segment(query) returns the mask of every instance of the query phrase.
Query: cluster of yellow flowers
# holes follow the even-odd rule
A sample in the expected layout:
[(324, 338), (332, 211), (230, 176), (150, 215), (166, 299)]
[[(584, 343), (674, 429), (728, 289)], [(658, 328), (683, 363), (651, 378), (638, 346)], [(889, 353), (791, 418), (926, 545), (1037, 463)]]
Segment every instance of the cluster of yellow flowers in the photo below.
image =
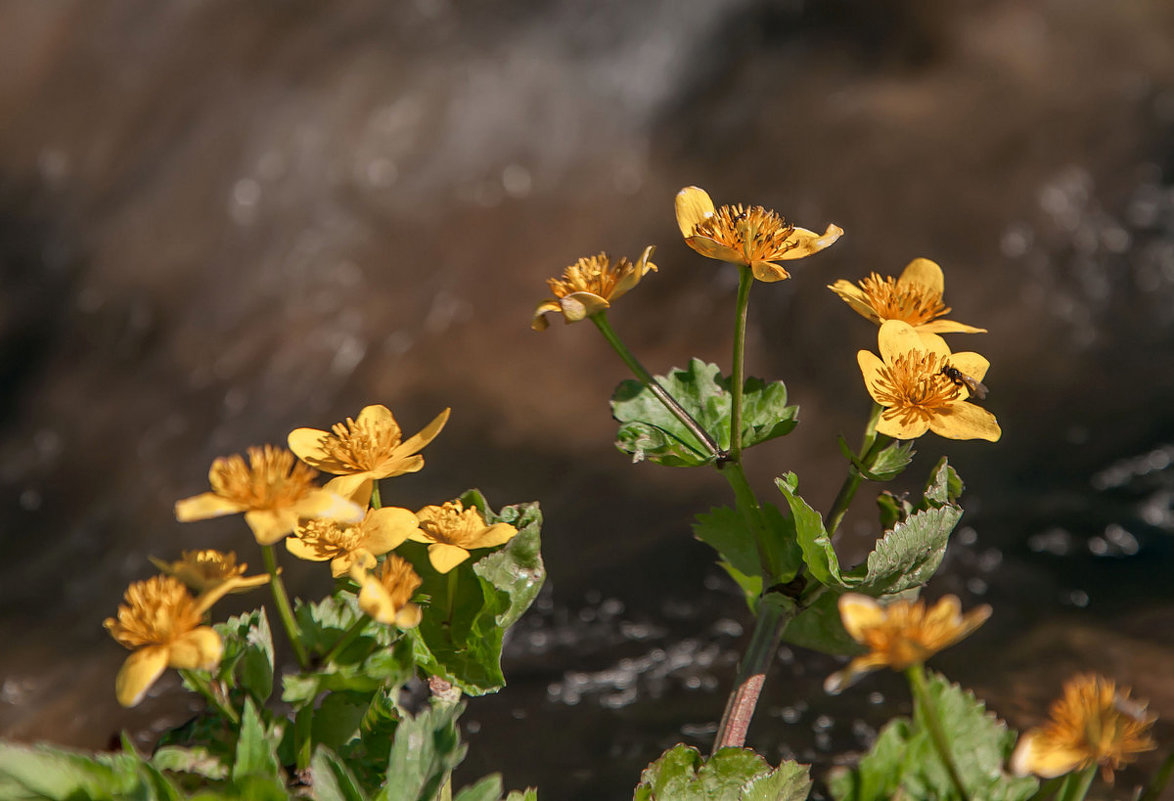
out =
[[(381, 623), (407, 628), (418, 625), (423, 611), (410, 600), (422, 581), (407, 561), (390, 552), (406, 541), (427, 543), (430, 564), (440, 573), (446, 573), (470, 557), (470, 550), (504, 545), (518, 532), (511, 524), (488, 524), (476, 508), (465, 509), (459, 500), (417, 510), (382, 506), (377, 481), (421, 470), (425, 462), (419, 452), (439, 434), (450, 416), (448, 408), (415, 435), (406, 439), (388, 408), (373, 404), (329, 431), (301, 427), (288, 434), (289, 449), (272, 446), (249, 448), (247, 460), (239, 454), (214, 460), (208, 477), (212, 490), (180, 501), (174, 506), (177, 519), (183, 522), (241, 513), (259, 545), (268, 547), (284, 539), (289, 552), (300, 559), (330, 562), (333, 577), (349, 576), (357, 584), (359, 608)], [(204, 620), (211, 605), (227, 593), (247, 590), (271, 581), (271, 574), (244, 577), (247, 565), (237, 563), (235, 552), (185, 551), (179, 561), (169, 563), (151, 558), (163, 575), (130, 584), (116, 618), (107, 619), (104, 625), (119, 643), (133, 650), (116, 678), (116, 697), (124, 706), (136, 705), (167, 667), (209, 670), (219, 664), (223, 648), (219, 635)], [(337, 476), (322, 487), (314, 483), (319, 470)]]

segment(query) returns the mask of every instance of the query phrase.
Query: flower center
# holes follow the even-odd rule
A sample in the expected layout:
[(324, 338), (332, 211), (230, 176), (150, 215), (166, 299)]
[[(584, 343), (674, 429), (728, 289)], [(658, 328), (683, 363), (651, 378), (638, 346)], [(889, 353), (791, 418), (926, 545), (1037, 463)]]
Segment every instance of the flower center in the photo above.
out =
[(486, 523), (480, 513), (475, 507), (464, 509), (460, 501), (450, 501), (439, 507), (435, 506), (426, 507), (417, 514), (420, 528), (428, 537), (438, 543), (452, 545), (468, 549), (476, 542), (479, 534), (486, 528)]
[(931, 352), (912, 350), (897, 357), (881, 369), (876, 385), (878, 402), (887, 409), (883, 414), (886, 419), (898, 419), (904, 426), (916, 420), (927, 420), (957, 402), (961, 395), (961, 388), (940, 370), (947, 365), (947, 359)]
[(748, 263), (756, 261), (768, 261), (779, 258), (798, 244), (790, 238), (795, 229), (775, 212), (760, 206), (745, 209), (740, 204), (733, 206), (724, 206), (695, 226), (694, 234), (712, 239), (742, 254)]
[(422, 580), (415, 572), (409, 562), (393, 554), (387, 557), (383, 564), (379, 579), (389, 595), (394, 606), (398, 609), (402, 608), (411, 598), (417, 588), (422, 584)]
[(341, 526), (334, 521), (310, 519), (299, 524), (293, 534), (322, 558), (332, 558), (353, 552), (360, 546), (362, 539), (362, 532), (359, 526)]
[(333, 424), (331, 432), (323, 437), (320, 444), (330, 458), (358, 472), (372, 470), (389, 457), (402, 440), (402, 430), (393, 420), (363, 418), (357, 421), (349, 417), (342, 423)]
[(302, 499), (316, 486), (312, 482), (318, 472), (295, 460), (293, 453), (285, 449), (267, 445), (262, 448), (254, 447), (248, 449), (249, 464), (239, 455), (215, 459), (210, 472), (210, 483), (215, 493), (255, 510), (268, 510), (288, 507)]
[(621, 279), (635, 271), (635, 266), (626, 259), (622, 257), (613, 265), (604, 252), (594, 256), (581, 258), (573, 265), (566, 267), (562, 278), (549, 278), (547, 282), (556, 298), (562, 298), (576, 292), (589, 292), (608, 300)]
[(231, 553), (226, 554), (212, 549), (195, 551), (183, 551), (181, 557), (181, 561), (176, 567), (175, 572), (181, 576), (191, 575), (202, 579), (203, 584), (214, 582), (242, 575), (246, 565), (237, 565), (235, 554)]
[(124, 596), (126, 603), (119, 606), (117, 622), (113, 618), (105, 620), (105, 626), (119, 643), (132, 649), (147, 645), (168, 644), (200, 625), (201, 616), (192, 597), (181, 581), (169, 576), (156, 576), (148, 580), (131, 583)]
[(868, 303), (882, 320), (900, 320), (915, 326), (925, 323), (949, 313), (951, 309), (942, 303), (941, 296), (934, 293), (920, 283), (911, 282), (901, 285), (892, 277), (883, 278), (875, 272), (868, 277), (862, 280), (859, 285), (866, 297)]

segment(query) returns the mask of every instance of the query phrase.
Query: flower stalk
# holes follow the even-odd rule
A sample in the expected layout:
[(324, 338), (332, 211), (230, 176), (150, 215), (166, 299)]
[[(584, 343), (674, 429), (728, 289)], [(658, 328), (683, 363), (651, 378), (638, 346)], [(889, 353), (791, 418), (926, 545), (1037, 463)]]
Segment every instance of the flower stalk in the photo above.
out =
[(348, 629), (331, 648), (329, 652), (324, 656), (322, 662), (324, 666), (332, 665), (343, 650), (347, 647), (365, 630), (371, 619), (368, 615), (362, 614)]
[[(863, 478), (861, 471), (856, 464), (850, 464), (846, 478), (840, 488), (826, 517), (825, 527), (829, 537), (834, 534), (851, 504)], [(884, 408), (874, 402), (872, 413), (866, 426), (861, 447), (856, 459), (859, 464), (868, 464), (869, 460), (883, 447), (888, 443), (889, 439), (877, 433), (876, 428)]]
[(918, 663), (908, 667), (905, 672), (910, 684), (916, 707), (921, 711), (920, 717), (925, 721), (933, 743), (962, 801), (969, 801), (969, 795), (959, 773), (943, 729), (939, 715), (939, 711), (928, 690), (923, 664)]
[(262, 551), (267, 570), (270, 576), (270, 584), (279, 614), (300, 668), (305, 671), (309, 664), (305, 648), (301, 640), (301, 633), (294, 617), (291, 605), (277, 566), (275, 553), (273, 545), (264, 545)]
[(729, 459), (735, 462), (740, 462), (742, 448), (741, 443), (741, 429), (744, 381), (745, 343), (746, 326), (748, 314), (749, 293), (754, 281), (753, 275), (748, 267), (741, 267), (739, 271), (739, 283), (735, 314), (735, 324), (732, 359), (732, 402)]

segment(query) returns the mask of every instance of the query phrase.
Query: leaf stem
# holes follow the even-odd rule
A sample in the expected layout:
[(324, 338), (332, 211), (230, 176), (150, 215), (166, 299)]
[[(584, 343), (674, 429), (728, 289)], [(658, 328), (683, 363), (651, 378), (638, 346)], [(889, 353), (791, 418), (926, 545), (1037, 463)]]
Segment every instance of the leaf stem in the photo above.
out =
[(969, 801), (969, 795), (961, 778), (942, 727), (938, 709), (929, 692), (923, 664), (915, 664), (907, 668), (905, 672), (910, 684), (916, 707), (920, 709), (922, 718), (928, 728), (935, 747), (962, 801)]
[(264, 560), (271, 579), (270, 584), (278, 611), (300, 668), (305, 670), (309, 663), (304, 646), (302, 643), (300, 630), (296, 622), (284, 585), (277, 568), (274, 545), (264, 545), (262, 549)]
[(1087, 795), (1096, 772), (1096, 767), (1094, 763), (1079, 774), (1070, 774), (1066, 781), (1058, 801), (1083, 801)]
[(607, 341), (631, 371), (652, 393), (694, 436), (708, 451), (711, 458), (718, 458), (721, 454), (721, 450), (710, 434), (663, 388), (620, 339), (606, 318), (606, 311), (601, 311), (589, 317)]
[[(844, 517), (859, 487), (863, 477), (855, 464), (850, 464), (846, 478), (840, 488), (826, 517), (825, 527), (829, 537), (834, 534)], [(872, 413), (866, 426), (860, 450), (856, 460), (863, 464), (881, 447), (887, 444), (888, 438), (877, 434), (876, 429), (883, 407), (874, 403)]]
[(214, 706), (221, 716), (225, 718), (235, 725), (239, 725), (240, 719), (239, 715), (222, 692), (218, 692), (207, 678), (198, 670), (181, 669), (178, 673)]
[(740, 275), (735, 314), (735, 323), (733, 347), (731, 388), (732, 392), (732, 407), (730, 427), (730, 442), (729, 459), (739, 463), (742, 449), (741, 440), (741, 427), (744, 383), (745, 339), (748, 311), (749, 293), (754, 281), (753, 274), (749, 267), (740, 267)]
[(1157, 801), (1158, 799), (1169, 782), (1174, 771), (1174, 752), (1171, 752), (1164, 761), (1141, 796), (1138, 801)]
[(322, 660), (324, 666), (332, 664), (344, 649), (348, 646), (360, 635), (370, 622), (371, 618), (364, 613), (360, 613), (360, 617), (355, 622), (336, 642)]

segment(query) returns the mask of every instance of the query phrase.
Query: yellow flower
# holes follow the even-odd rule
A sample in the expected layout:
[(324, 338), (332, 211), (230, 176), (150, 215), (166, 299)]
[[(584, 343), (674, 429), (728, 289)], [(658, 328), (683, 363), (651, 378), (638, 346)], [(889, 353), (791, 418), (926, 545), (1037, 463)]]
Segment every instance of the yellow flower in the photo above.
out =
[(192, 591), (198, 593), (212, 591), (228, 583), (228, 592), (240, 592), (268, 583), (270, 577), (267, 573), (245, 578), (244, 574), (247, 568), (247, 563), (237, 564), (235, 552), (226, 553), (211, 549), (183, 551), (179, 561), (168, 562), (149, 556), (150, 561), (165, 574), (177, 578)]
[(566, 267), (562, 278), (548, 278), (548, 284), (555, 297), (544, 301), (536, 308), (531, 325), (532, 330), (545, 330), (549, 324), (545, 315), (554, 312), (563, 313), (565, 323), (576, 322), (609, 308), (611, 303), (635, 287), (647, 272), (657, 270), (657, 266), (649, 261), (655, 248), (648, 246), (634, 265), (625, 258), (620, 258), (618, 262), (611, 262), (605, 253), (580, 259), (573, 265)]
[(872, 597), (848, 592), (841, 596), (838, 603), (843, 624), (848, 634), (859, 643), (868, 647), (869, 652), (852, 660), (845, 669), (829, 676), (824, 685), (825, 692), (836, 694), (853, 683), (863, 674), (884, 667), (900, 670), (920, 664), (937, 652), (965, 638), (988, 619), (992, 611), (990, 606), (984, 605), (962, 615), (959, 599), (952, 595), (945, 596), (927, 611), (924, 600), (914, 602), (899, 600), (883, 607)]
[(270, 546), (291, 532), (300, 517), (358, 520), (363, 514), (360, 507), (326, 489), (316, 486), (313, 481), (317, 473), (304, 465), (295, 463), (294, 454), (282, 448), (268, 445), (248, 449), (248, 464), (239, 454), (214, 460), (209, 475), (212, 491), (178, 501), (175, 506), (176, 518), (183, 523), (242, 512), (258, 543)]
[(774, 262), (806, 257), (833, 244), (844, 233), (838, 226), (829, 225), (823, 235), (787, 224), (777, 213), (761, 207), (726, 206), (716, 209), (709, 195), (699, 187), (685, 187), (676, 195), (676, 215), (679, 227), (688, 245), (703, 256), (750, 267), (756, 279), (765, 282), (781, 281), (789, 277), (788, 271)]
[(402, 441), (402, 431), (389, 409), (381, 405), (371, 405), (362, 409), (357, 419), (348, 418), (342, 423), (335, 424), (330, 431), (299, 427), (288, 435), (288, 446), (300, 459), (315, 468), (341, 477), (328, 483), (327, 488), (345, 497), (362, 500), (370, 497), (372, 484), (376, 480), (419, 471), (424, 465), (424, 458), (418, 453), (436, 437), (446, 424), (450, 412), (447, 408), (418, 433)]
[(458, 499), (439, 506), (431, 505), (416, 512), (420, 528), (408, 538), (414, 541), (430, 543), (428, 550), (430, 562), (438, 572), (444, 574), (470, 557), (469, 550), (499, 546), (507, 542), (518, 533), (514, 526), (504, 523), (488, 525), (479, 511), (474, 507), (465, 509)]
[(1112, 680), (1093, 674), (1075, 676), (1064, 684), (1063, 697), (1053, 702), (1049, 711), (1049, 720), (1041, 726), (1022, 734), (1011, 759), (1012, 770), (1019, 775), (1034, 774), (1047, 779), (1100, 764), (1105, 780), (1111, 781), (1115, 770), (1132, 761), (1136, 754), (1157, 748), (1148, 731), (1156, 718), (1147, 712), (1145, 704), (1130, 699), (1128, 688), (1117, 689)]
[(354, 526), (323, 520), (307, 520), (299, 524), (293, 535), (284, 541), (290, 553), (299, 558), (312, 561), (331, 561), (332, 575), (337, 578), (349, 572), (354, 564), (369, 569), (376, 565), (375, 557), (387, 553), (405, 541), (419, 527), (416, 515), (407, 509), (389, 507), (369, 510), (364, 519)]
[(382, 623), (407, 628), (415, 627), (423, 616), (419, 606), (409, 601), (422, 581), (407, 561), (393, 554), (388, 556), (384, 562), (377, 578), (358, 565), (351, 567), (351, 575), (360, 586), (358, 600), (360, 608), (374, 619)]
[(943, 304), (944, 278), (940, 267), (933, 261), (919, 257), (909, 263), (898, 279), (883, 277), (874, 272), (857, 285), (842, 279), (828, 287), (850, 305), (852, 309), (878, 325), (888, 320), (903, 321), (914, 327), (919, 333), (986, 332), (986, 330), (948, 320), (940, 319), (952, 310)]
[(124, 596), (126, 603), (119, 606), (117, 619), (107, 618), (103, 625), (119, 643), (134, 651), (126, 660), (116, 677), (116, 697), (121, 706), (135, 706), (167, 667), (211, 670), (219, 664), (223, 648), (219, 634), (212, 627), (200, 625), (205, 611), (229, 589), (227, 583), (194, 599), (180, 580), (169, 576), (157, 576), (150, 579), (131, 583)]
[(994, 414), (966, 401), (971, 397), (971, 380), (976, 390), (990, 364), (979, 354), (970, 352), (952, 353), (940, 337), (932, 334), (921, 336), (907, 322), (887, 321), (882, 324), (877, 337), (881, 358), (866, 350), (858, 351), (858, 362), (868, 391), (874, 400), (884, 408), (876, 429), (881, 434), (904, 440), (916, 438), (930, 430), (941, 436), (953, 439), (982, 439), (996, 442), (1002, 434)]

